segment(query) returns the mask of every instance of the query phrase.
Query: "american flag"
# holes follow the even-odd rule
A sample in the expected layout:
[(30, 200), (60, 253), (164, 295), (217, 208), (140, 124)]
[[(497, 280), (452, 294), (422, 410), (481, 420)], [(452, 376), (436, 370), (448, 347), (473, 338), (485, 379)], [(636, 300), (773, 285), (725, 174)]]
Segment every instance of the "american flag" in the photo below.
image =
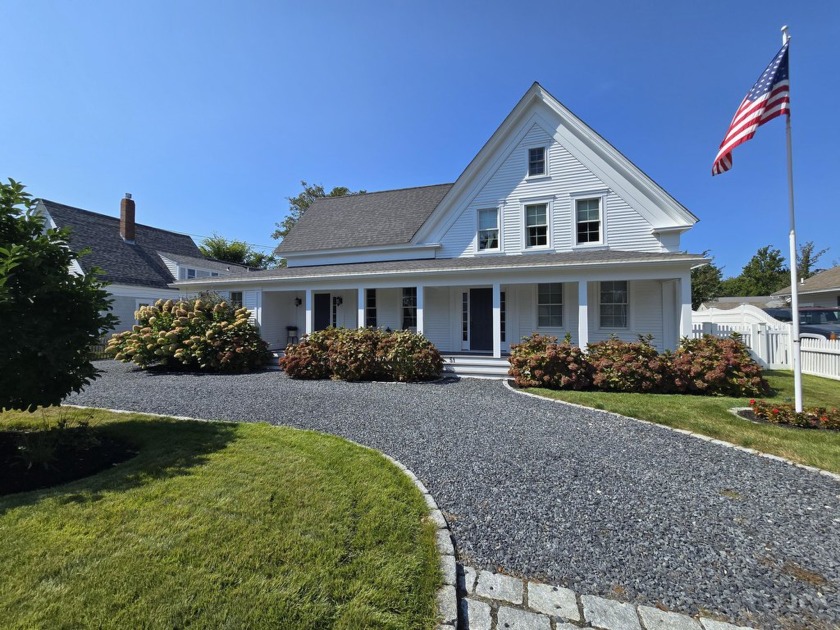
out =
[(789, 87), (788, 42), (786, 42), (768, 66), (743, 100), (735, 114), (720, 147), (712, 168), (713, 176), (729, 170), (732, 165), (732, 152), (735, 147), (751, 139), (759, 126), (782, 114), (790, 115)]

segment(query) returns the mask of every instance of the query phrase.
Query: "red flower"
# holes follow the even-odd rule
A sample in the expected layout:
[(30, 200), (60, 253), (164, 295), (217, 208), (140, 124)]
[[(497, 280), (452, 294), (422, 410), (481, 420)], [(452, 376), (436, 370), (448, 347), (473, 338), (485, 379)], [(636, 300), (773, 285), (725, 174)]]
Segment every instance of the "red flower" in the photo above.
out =
[(755, 399), (751, 399), (749, 402), (750, 406), (755, 406), (756, 403)]

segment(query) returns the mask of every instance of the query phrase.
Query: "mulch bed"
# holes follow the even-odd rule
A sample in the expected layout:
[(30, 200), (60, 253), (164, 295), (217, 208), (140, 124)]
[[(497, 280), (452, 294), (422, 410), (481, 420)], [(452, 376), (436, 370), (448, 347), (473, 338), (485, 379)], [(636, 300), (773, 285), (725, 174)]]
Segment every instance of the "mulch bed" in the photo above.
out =
[(137, 455), (137, 450), (133, 446), (104, 432), (88, 428), (68, 428), (43, 431), (0, 431), (0, 496), (52, 487), (95, 474)]

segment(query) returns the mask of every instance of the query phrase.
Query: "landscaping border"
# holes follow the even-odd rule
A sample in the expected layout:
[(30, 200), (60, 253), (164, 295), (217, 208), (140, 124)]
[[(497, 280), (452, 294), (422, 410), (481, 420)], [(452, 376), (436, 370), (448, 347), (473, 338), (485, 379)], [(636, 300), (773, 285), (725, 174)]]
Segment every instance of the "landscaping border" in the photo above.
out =
[(721, 446), (741, 451), (810, 471), (840, 481), (840, 475), (820, 468), (803, 464), (775, 455), (761, 452), (751, 448), (745, 447), (686, 430), (660, 424), (647, 420), (626, 416), (610, 411), (597, 409), (583, 405), (546, 397), (523, 391), (512, 386), (509, 380), (503, 380), (503, 386), (515, 394), (531, 397), (545, 401), (607, 414), (620, 418), (627, 419), (679, 433), (711, 443)]
[[(428, 518), (436, 525), (436, 548), (440, 557), (440, 569), (443, 579), (443, 584), (439, 589), (437, 595), (437, 621), (439, 630), (455, 630), (458, 624), (458, 602), (456, 589), (457, 581), (457, 568), (451, 532), (444, 516), (430, 492), (411, 470), (399, 461), (384, 453), (368, 446), (343, 437), (336, 436), (354, 445), (381, 455), (407, 476), (421, 493), (429, 510)], [(68, 404), (63, 404), (64, 407), (80, 409), (91, 409), (120, 414), (132, 414), (153, 417), (162, 417), (180, 420), (210, 423), (227, 421), (163, 414)]]

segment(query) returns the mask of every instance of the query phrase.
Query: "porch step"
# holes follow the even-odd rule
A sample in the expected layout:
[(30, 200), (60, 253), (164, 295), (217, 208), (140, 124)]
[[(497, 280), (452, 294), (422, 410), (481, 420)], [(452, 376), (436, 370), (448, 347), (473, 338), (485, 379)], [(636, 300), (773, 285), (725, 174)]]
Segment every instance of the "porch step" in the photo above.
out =
[(458, 355), (444, 355), (444, 373), (454, 374), (458, 376), (479, 378), (503, 379), (508, 377), (509, 361), (505, 358), (497, 358), (482, 356)]

